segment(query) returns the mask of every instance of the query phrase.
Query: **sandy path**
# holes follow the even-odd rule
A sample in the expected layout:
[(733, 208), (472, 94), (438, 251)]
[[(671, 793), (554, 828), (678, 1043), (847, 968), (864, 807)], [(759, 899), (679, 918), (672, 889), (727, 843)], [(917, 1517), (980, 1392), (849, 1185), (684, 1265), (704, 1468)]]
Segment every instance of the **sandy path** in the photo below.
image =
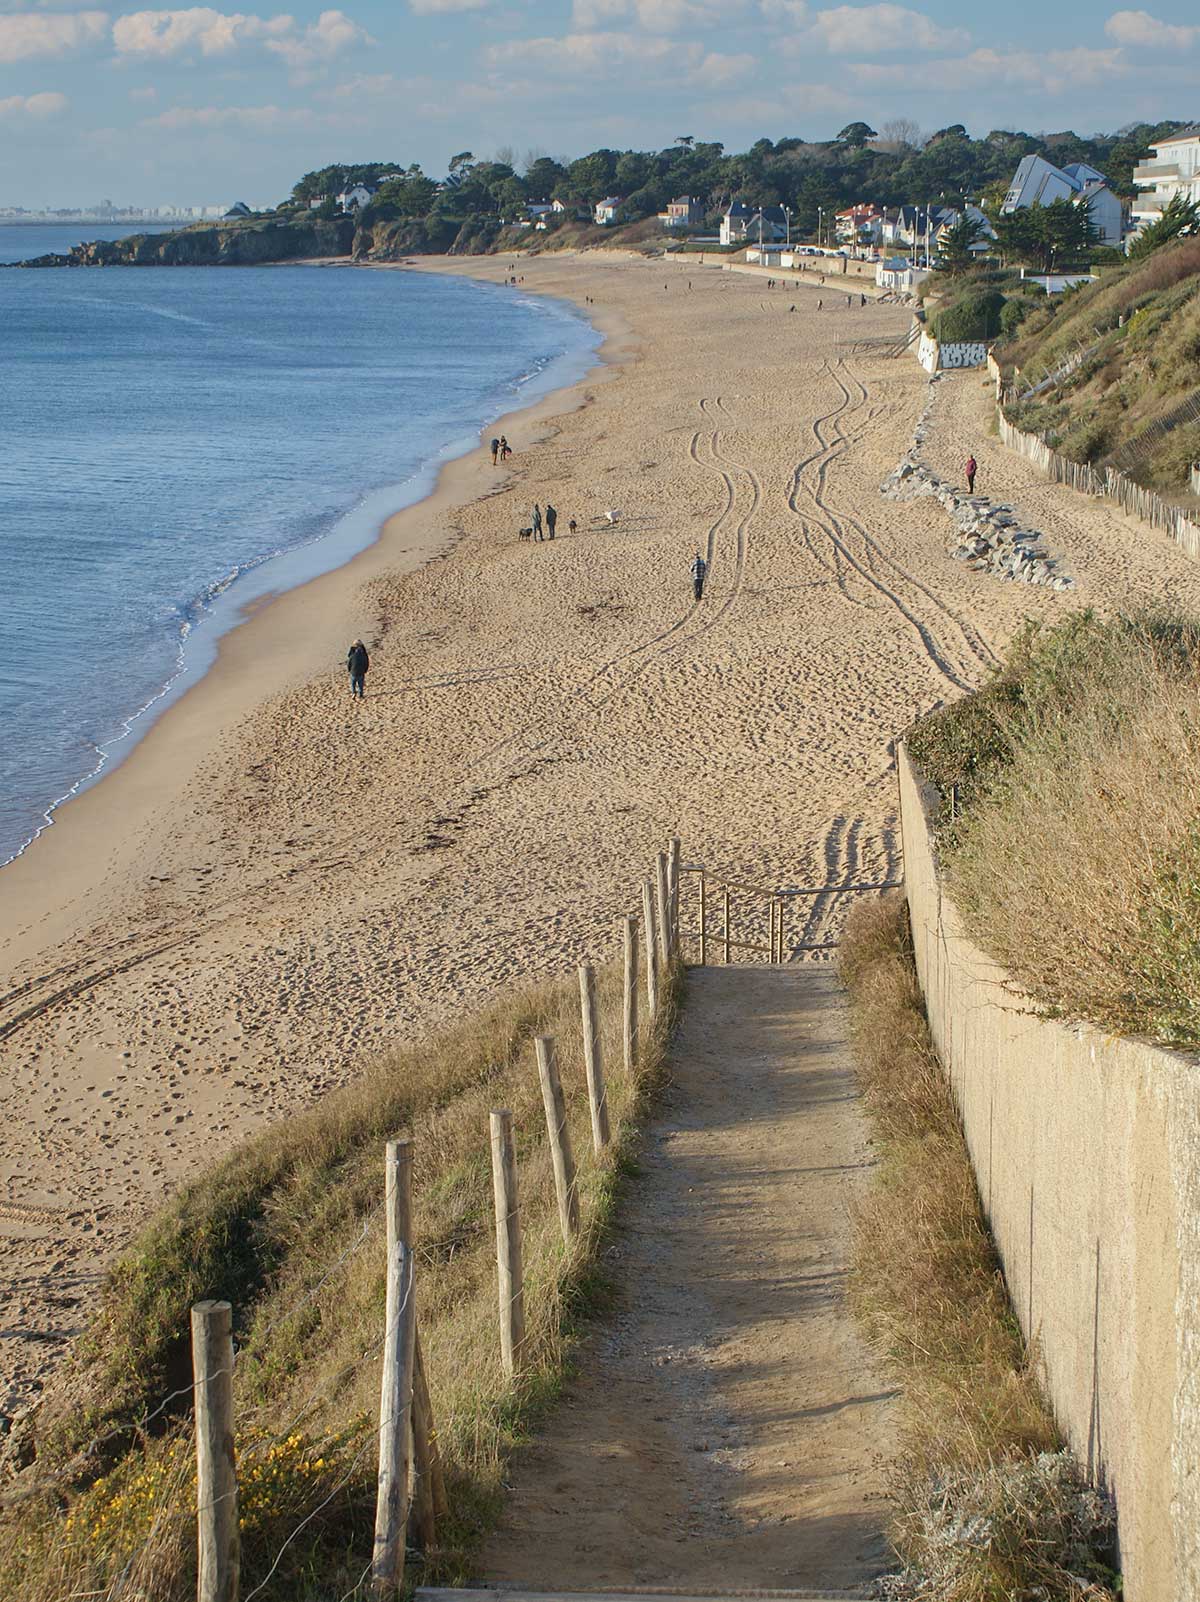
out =
[(869, 1179), (870, 1160), (845, 1033), (846, 1012), (835, 976), (812, 966), (788, 969), (712, 968), (690, 974), (687, 1009), (672, 1056), (672, 1087), (666, 1108), (645, 1140), (641, 1179), (626, 1207), (615, 1253), (618, 1311), (579, 1353), (579, 1373), (543, 1434), (513, 1462), (508, 1511), (479, 1564), (485, 1581), (573, 1590), (663, 1586), (705, 1591), (857, 1586), (881, 1573), (886, 1562), (884, 1472), (892, 1444), (890, 1391), (845, 1304), (851, 1209)]
[[(757, 883), (828, 886), (895, 875), (898, 851), (888, 744), (920, 711), (977, 683), (1026, 612), (1053, 617), (1082, 600), (1154, 589), (1200, 609), (1200, 569), (1162, 537), (1139, 530), (1076, 598), (1001, 584), (947, 559), (949, 524), (936, 504), (886, 502), (877, 490), (908, 442), (927, 387), (919, 366), (855, 351), (854, 342), (902, 334), (910, 314), (888, 305), (815, 310), (815, 298), (769, 291), (742, 275), (625, 259), (547, 257), (522, 264), (527, 288), (592, 302), (628, 335), (616, 376), (587, 386), (581, 408), (547, 425), (514, 423), (512, 471), (483, 474), (487, 492), (461, 505), (438, 499), (406, 518), (403, 535), (337, 577), (271, 605), (227, 642), (247, 676), (213, 675), (169, 714), (119, 773), (63, 812), (56, 830), (0, 878), (0, 1052), (0, 1177), (6, 1272), (0, 1314), (0, 1415), (31, 1393), (81, 1320), (95, 1275), (153, 1205), (243, 1134), (308, 1103), (387, 1050), (506, 984), (608, 952), (648, 855), (677, 831), (689, 858)], [(579, 536), (531, 546), (514, 538), (535, 499), (579, 521)], [(830, 892), (790, 934), (795, 947), (821, 946), (836, 929), (847, 897)], [(373, 649), (366, 703), (350, 702), (340, 657), (357, 632)], [(696, 548), (711, 556), (710, 591), (693, 606), (687, 571)], [(282, 661), (279, 690), (256, 706), (245, 688)], [(399, 568), (423, 540), (447, 553), (414, 572)], [(506, 264), (474, 261), (436, 268), (500, 277)], [(38, 872), (75, 842), (69, 878)], [(972, 438), (989, 484), (991, 443)], [(1082, 524), (1076, 570), (1090, 560)]]
[(1048, 553), (1060, 559), (1061, 569), (1076, 579), (1076, 604), (1100, 607), (1175, 606), (1189, 610), (1195, 607), (1195, 565), (1166, 536), (1125, 515), (1116, 502), (1082, 495), (1050, 482), (1034, 464), (1002, 444), (995, 429), (994, 385), (981, 371), (946, 373), (937, 382), (925, 452), (928, 463), (953, 482), (963, 483), (962, 465), (973, 452), (979, 465), (977, 491), (1018, 510), (1025, 525), (1042, 533)]

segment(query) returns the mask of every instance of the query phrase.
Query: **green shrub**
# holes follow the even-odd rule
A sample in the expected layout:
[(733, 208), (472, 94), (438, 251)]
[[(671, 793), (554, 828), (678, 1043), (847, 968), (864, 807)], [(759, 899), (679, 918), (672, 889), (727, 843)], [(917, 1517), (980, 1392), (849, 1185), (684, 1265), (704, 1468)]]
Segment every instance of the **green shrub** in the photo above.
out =
[(1008, 298), (1004, 302), (1000, 315), (1000, 334), (1010, 338), (1033, 309), (1031, 302), (1025, 298)]
[(996, 289), (982, 289), (969, 292), (941, 311), (934, 321), (933, 331), (939, 342), (977, 341), (996, 338), (1001, 330), (1000, 319), (1005, 297)]

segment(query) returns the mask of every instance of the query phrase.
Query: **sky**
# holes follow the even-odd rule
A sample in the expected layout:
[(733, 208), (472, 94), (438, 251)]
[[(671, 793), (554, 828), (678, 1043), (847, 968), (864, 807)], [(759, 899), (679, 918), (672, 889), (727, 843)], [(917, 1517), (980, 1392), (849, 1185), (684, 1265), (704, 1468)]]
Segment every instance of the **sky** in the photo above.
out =
[(913, 119), (926, 131), (960, 121), (976, 136), (995, 128), (1092, 133), (1139, 120), (1200, 120), (1200, 11), (1193, 0), (1154, 0), (1154, 10), (1123, 9), (1101, 0), (927, 0), (919, 9), (898, 3), (821, 4), (819, 0), (343, 0), (347, 8), (239, 11), (201, 5), (167, 10), (108, 9), (74, 0), (0, 0), (0, 205), (76, 206), (108, 199), (119, 205), (270, 203), (283, 198), (301, 173), (332, 161), (418, 162), (436, 178), (454, 153), (575, 156), (597, 147), (657, 149), (684, 134), (743, 150), (758, 137), (828, 139), (851, 120)]

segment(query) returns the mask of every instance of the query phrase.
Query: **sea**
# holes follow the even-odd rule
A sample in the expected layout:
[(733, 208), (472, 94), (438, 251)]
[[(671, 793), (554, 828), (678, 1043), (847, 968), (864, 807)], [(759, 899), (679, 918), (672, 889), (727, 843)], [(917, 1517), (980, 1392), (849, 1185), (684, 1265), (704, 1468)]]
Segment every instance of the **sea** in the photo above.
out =
[[(568, 306), (511, 288), (424, 273), (296, 266), (265, 268), (131, 268), (0, 271), (0, 862), (11, 859), (53, 820), (54, 809), (122, 758), (155, 717), (212, 664), (220, 635), (254, 602), (337, 567), (373, 541), (387, 516), (427, 494), (442, 463), (476, 445), (481, 427), (582, 376), (592, 364), (601, 336)], [(5, 226), (0, 241), (10, 260), (65, 247), (39, 243), (23, 249)]]

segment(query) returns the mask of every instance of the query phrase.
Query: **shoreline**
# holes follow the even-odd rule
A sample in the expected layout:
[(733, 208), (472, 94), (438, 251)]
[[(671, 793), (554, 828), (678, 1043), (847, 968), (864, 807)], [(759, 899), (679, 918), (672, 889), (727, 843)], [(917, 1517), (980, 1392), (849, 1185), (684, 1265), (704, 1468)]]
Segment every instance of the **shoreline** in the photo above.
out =
[[(522, 450), (539, 444), (554, 421), (586, 404), (588, 387), (613, 377), (625, 359), (618, 349), (629, 332), (618, 318), (588, 316), (588, 308), (568, 295), (543, 295), (568, 302), (602, 337), (582, 375), (483, 425), (478, 443), (440, 462), (427, 493), (385, 517), (368, 543), (331, 569), (284, 588), (246, 597), (236, 608), (238, 616), (214, 639), (207, 663), (177, 694), (172, 689), (189, 671), (182, 663), (155, 697), (126, 720), (133, 726), (165, 697), (170, 703), (155, 714), (145, 732), (111, 764), (103, 747), (96, 768), (50, 805), (36, 832), (0, 868), (0, 972), (6, 980), (12, 965), (11, 949), (40, 926), (47, 942), (65, 934), (63, 907), (13, 917), (12, 907), (47, 898), (72, 905), (96, 886), (96, 858), (131, 862), (136, 853), (135, 829), (152, 805), (156, 811), (187, 783), (209, 747), (227, 729), (295, 683), (340, 668), (341, 651), (332, 642), (373, 627), (363, 604), (362, 592), (383, 573), (408, 574), (449, 553), (455, 544), (429, 527), (441, 513), (465, 506), (505, 485), (512, 475), (477, 458), (491, 432), (523, 437)], [(430, 258), (431, 268), (411, 268), (402, 263), (371, 264), (369, 270), (439, 271), (494, 281), (466, 264), (498, 260), (491, 258)], [(297, 646), (293, 634), (308, 608), (337, 615), (339, 629), (326, 616), (319, 630)], [(325, 258), (283, 266), (360, 267), (344, 258)], [(167, 795), (154, 794), (165, 769), (172, 775)], [(266, 562), (298, 557), (297, 550)], [(130, 738), (128, 727), (113, 744)], [(335, 534), (332, 528), (313, 545)]]

